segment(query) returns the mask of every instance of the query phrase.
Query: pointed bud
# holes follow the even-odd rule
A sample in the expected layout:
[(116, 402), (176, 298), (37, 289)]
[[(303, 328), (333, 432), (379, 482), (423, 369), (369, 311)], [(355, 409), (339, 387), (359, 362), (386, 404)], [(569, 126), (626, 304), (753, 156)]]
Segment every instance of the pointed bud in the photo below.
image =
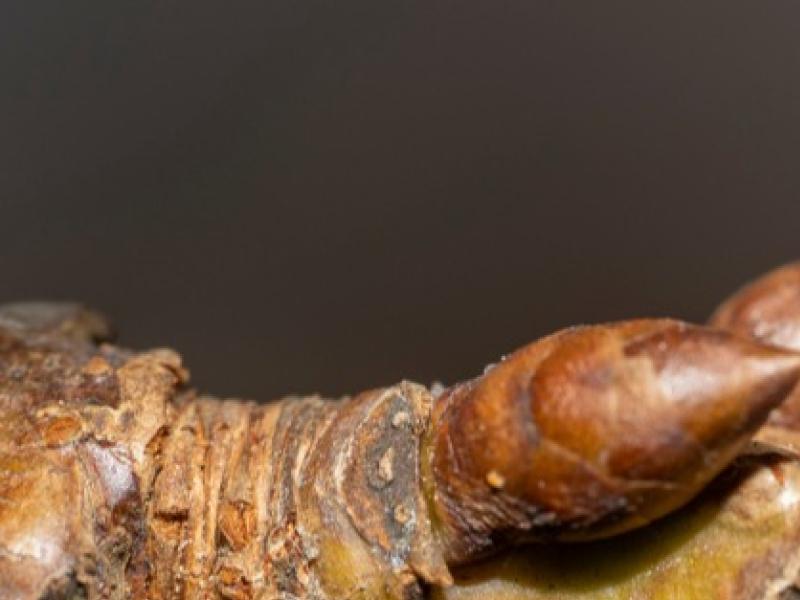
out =
[(435, 503), (451, 562), (462, 562), (493, 550), (500, 543), (539, 539), (577, 540), (604, 537), (641, 526), (685, 504), (731, 461), (799, 378), (800, 356), (762, 345), (724, 332), (670, 320), (639, 320), (567, 330), (520, 349), (481, 377), (447, 390), (436, 405), (431, 445)]
[[(776, 269), (745, 286), (719, 306), (709, 321), (712, 326), (755, 339), (761, 342), (800, 352), (800, 261)], [(770, 415), (768, 423), (772, 426), (800, 430), (800, 389), (795, 389), (783, 404)], [(768, 437), (783, 436), (780, 432), (762, 432)]]

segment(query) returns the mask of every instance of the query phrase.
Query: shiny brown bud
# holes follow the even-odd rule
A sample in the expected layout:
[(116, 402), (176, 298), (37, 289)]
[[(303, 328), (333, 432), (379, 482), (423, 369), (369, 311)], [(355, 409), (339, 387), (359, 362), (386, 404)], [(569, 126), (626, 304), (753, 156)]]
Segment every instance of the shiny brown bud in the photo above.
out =
[[(800, 261), (776, 269), (745, 286), (720, 305), (709, 321), (712, 326), (753, 338), (763, 343), (774, 345), (796, 351), (800, 351)], [(769, 420), (770, 425), (783, 428), (800, 429), (800, 390), (795, 390), (784, 403), (771, 414)], [(767, 436), (766, 431), (763, 437), (773, 437), (778, 433), (774, 432)]]
[(712, 326), (724, 329), (771, 344), (800, 351), (800, 261), (778, 268), (745, 286), (720, 305), (709, 321)]
[(608, 536), (644, 525), (687, 503), (738, 454), (773, 409), (794, 385), (800, 373), (800, 356), (716, 330), (669, 320), (640, 320), (566, 330), (520, 349), (477, 379), (446, 390), (436, 404), (430, 444), (432, 501), (450, 563), (465, 562), (505, 544), (531, 540), (584, 540)]

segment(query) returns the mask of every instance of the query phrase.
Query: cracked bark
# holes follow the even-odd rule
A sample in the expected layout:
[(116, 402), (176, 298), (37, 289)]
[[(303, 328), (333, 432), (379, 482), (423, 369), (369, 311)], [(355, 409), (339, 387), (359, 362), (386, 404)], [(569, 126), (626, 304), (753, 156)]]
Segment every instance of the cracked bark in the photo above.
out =
[[(450, 569), (531, 541), (557, 555), (563, 548), (624, 547), (629, 536), (572, 547), (552, 542), (598, 539), (641, 527), (639, 536), (680, 530), (668, 520), (647, 524), (686, 505), (742, 451), (758, 428), (796, 382), (800, 365), (798, 355), (710, 329), (667, 320), (645, 320), (567, 330), (521, 349), (477, 379), (435, 394), (421, 385), (405, 382), (338, 401), (319, 397), (287, 398), (270, 405), (200, 396), (188, 386), (188, 373), (173, 350), (133, 352), (108, 344), (109, 328), (102, 318), (77, 306), (41, 304), (4, 306), (0, 316), (0, 598), (76, 598), (377, 599), (433, 597), (465, 598), (477, 588), (459, 568), (455, 587)], [(711, 497), (738, 514), (753, 513), (749, 495), (776, 496), (765, 506), (775, 508), (780, 490), (768, 487), (765, 472), (792, 484), (800, 480), (793, 457), (775, 459), (775, 449), (792, 452), (785, 428), (782, 440), (761, 438), (763, 455), (753, 458), (732, 485), (714, 487), (671, 519), (680, 519)], [(511, 566), (541, 554), (534, 548), (512, 554)], [(494, 562), (483, 575), (492, 586), (505, 571)], [(525, 580), (520, 598), (536, 598), (537, 583)], [(561, 586), (556, 597), (570, 597), (570, 586)], [(786, 510), (787, 529), (800, 531)]]

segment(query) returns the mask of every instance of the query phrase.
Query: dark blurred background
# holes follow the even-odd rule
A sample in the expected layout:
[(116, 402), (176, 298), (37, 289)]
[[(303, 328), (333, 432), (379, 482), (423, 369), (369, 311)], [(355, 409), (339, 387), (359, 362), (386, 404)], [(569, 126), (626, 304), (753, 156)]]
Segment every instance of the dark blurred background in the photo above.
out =
[(450, 381), (475, 374), (505, 351), (567, 324), (662, 314), (703, 321), (717, 302), (748, 278), (800, 254), (800, 4), (794, 0), (567, 2), (536, 0), (267, 0), (224, 2), (43, 0), (0, 4), (0, 299), (79, 299), (114, 316), (124, 343), (137, 347), (172, 345), (182, 351), (198, 385), (215, 393), (270, 398), (288, 391), (341, 393), (406, 379)]

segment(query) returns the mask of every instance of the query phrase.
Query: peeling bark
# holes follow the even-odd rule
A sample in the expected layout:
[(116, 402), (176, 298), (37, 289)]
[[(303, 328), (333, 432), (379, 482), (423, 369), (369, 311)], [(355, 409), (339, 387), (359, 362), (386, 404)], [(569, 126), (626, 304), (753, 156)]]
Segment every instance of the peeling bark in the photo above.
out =
[(420, 481), (420, 441), (429, 421), (432, 397), (424, 387), (406, 382), (340, 402), (317, 397), (287, 398), (271, 405), (198, 396), (185, 385), (188, 376), (176, 354), (165, 349), (136, 354), (94, 341), (106, 329), (97, 316), (74, 307), (15, 307), (0, 314), (0, 584), (0, 598), (219, 598), (421, 598), (422, 582), (447, 584), (451, 579), (430, 524)]
[[(624, 563), (632, 539), (646, 551), (648, 536), (678, 537), (702, 506), (716, 502), (716, 512), (696, 527), (698, 548), (729, 542), (743, 549), (730, 560), (738, 589), (760, 589), (798, 571), (794, 551), (800, 516), (779, 507), (800, 482), (791, 431), (784, 426), (759, 439), (763, 449), (671, 519), (650, 523), (684, 506), (748, 446), (752, 436), (793, 387), (800, 374), (800, 355), (712, 329), (666, 320), (644, 320), (566, 330), (521, 349), (477, 379), (436, 393), (409, 381), (343, 399), (289, 397), (269, 405), (199, 395), (188, 386), (188, 374), (176, 352), (164, 349), (135, 353), (109, 344), (110, 328), (100, 316), (73, 305), (34, 304), (0, 307), (0, 599), (267, 599), (362, 600), (434, 598), (572, 598), (587, 590), (556, 578), (554, 595), (538, 596), (541, 581), (528, 578), (505, 589), (504, 574), (547, 569), (546, 556), (619, 552)], [(517, 550), (510, 559), (451, 574), (453, 568), (531, 541), (541, 543), (540, 550)], [(629, 576), (645, 582), (668, 570), (663, 552), (650, 565), (632, 564)], [(554, 542), (591, 540), (615, 535), (613, 540), (566, 546)], [(755, 511), (754, 496), (767, 501)]]

